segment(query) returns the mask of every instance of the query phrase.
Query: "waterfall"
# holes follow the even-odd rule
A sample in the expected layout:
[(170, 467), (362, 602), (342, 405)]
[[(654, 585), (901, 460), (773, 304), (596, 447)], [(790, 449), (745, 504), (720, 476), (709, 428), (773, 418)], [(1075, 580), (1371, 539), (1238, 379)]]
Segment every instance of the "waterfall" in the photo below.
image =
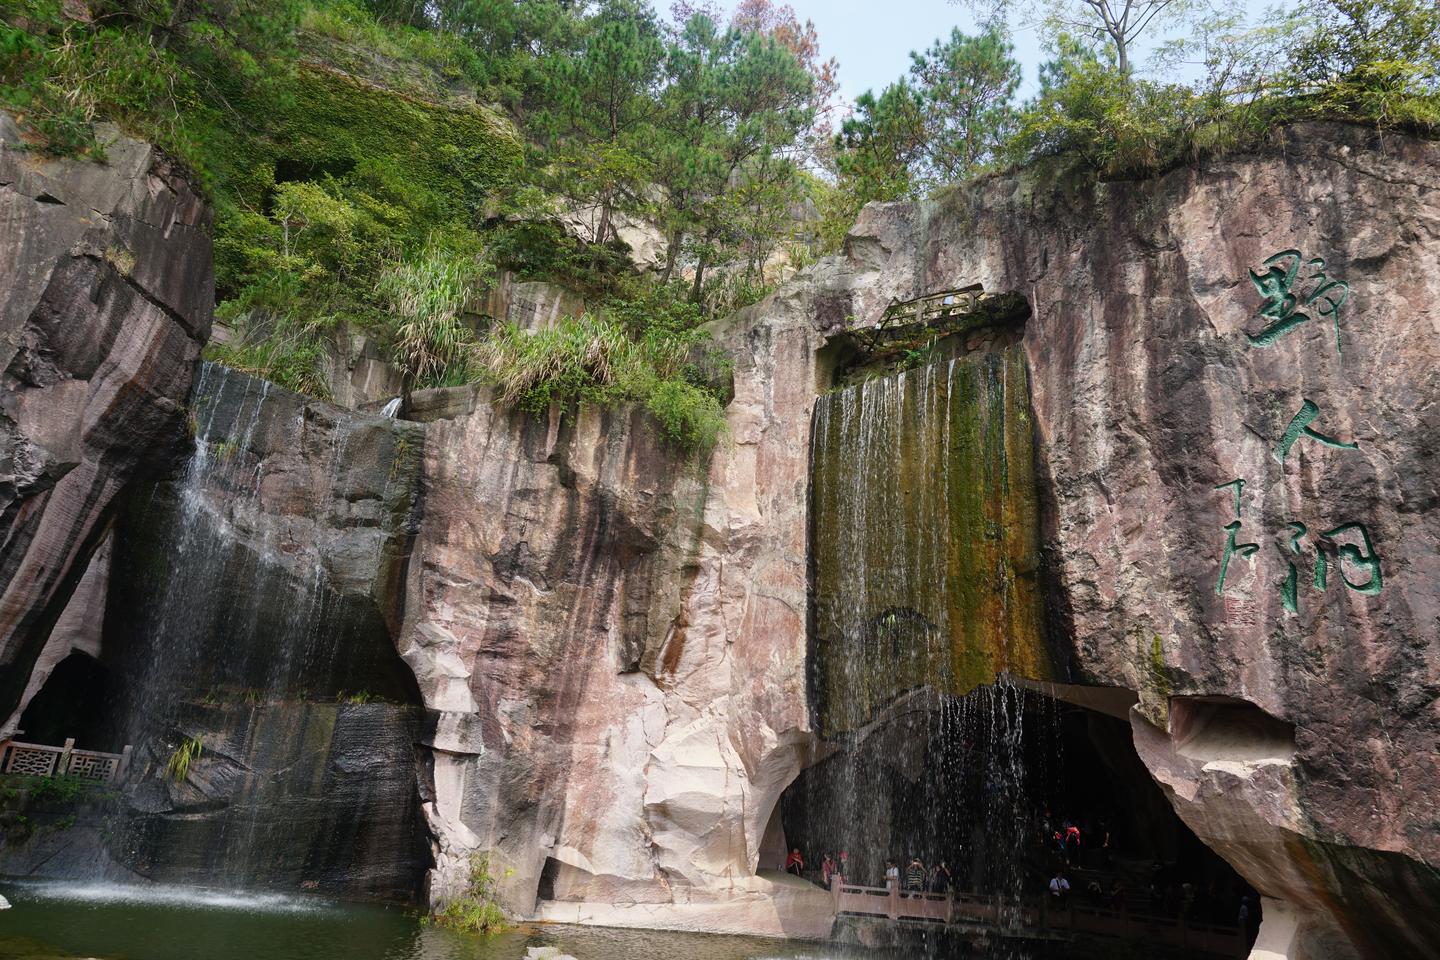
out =
[[(257, 449), (257, 432), (274, 427), (266, 417), (272, 385), (206, 362), (198, 378), (193, 407), (194, 450), (175, 483), (165, 509), (152, 500), (143, 520), (146, 537), (131, 539), (149, 562), (145, 600), (137, 605), (138, 633), (146, 639), (148, 655), (130, 662), (142, 671), (126, 684), (133, 694), (126, 718), (130, 737), (139, 743), (174, 721), (178, 703), (185, 699), (235, 697), (257, 704), (282, 697), (301, 681), (329, 601), (319, 544), (300, 540), (265, 515), (259, 496), (268, 461)], [(223, 651), (217, 651), (215, 637), (230, 638)], [(337, 424), (336, 443), (344, 445), (344, 428)], [(296, 424), (297, 441), (304, 425)], [(337, 455), (331, 469), (340, 469)]]
[(1044, 677), (1048, 662), (1040, 636), (1039, 595), (1035, 575), (1040, 557), (1026, 371), (1018, 347), (976, 359), (956, 359), (873, 379), (823, 396), (816, 405), (812, 446), (813, 680), (821, 729), (830, 734), (855, 729), (907, 692), (921, 689), (960, 695), (1006, 670)]
[[(409, 897), (424, 865), (413, 769), (418, 690), (392, 644), (381, 590), (394, 581), (386, 572), (413, 497), (413, 426), (318, 404), (216, 364), (202, 366), (192, 402), (193, 452), (177, 475), (122, 512), (117, 527), (117, 582), (106, 609), (105, 656), (123, 680), (117, 720), (138, 750), (117, 854), (128, 868), (154, 878), (238, 887), (296, 885)], [(201, 747), (186, 770), (167, 769), (189, 741)]]
[(947, 862), (957, 888), (999, 896), (1010, 911), (1031, 884), (1042, 828), (1047, 757), (1057, 749), (1056, 714), (1042, 698), (1011, 681), (1009, 673), (1044, 678), (1049, 672), (1040, 619), (1038, 520), (1026, 367), (1018, 346), (972, 358), (952, 359), (863, 381), (820, 397), (814, 413), (811, 470), (811, 685), (818, 729), (840, 752), (804, 775), (787, 799), (787, 830), (797, 823), (810, 850), (848, 850), (856, 883), (879, 884), (887, 861)]

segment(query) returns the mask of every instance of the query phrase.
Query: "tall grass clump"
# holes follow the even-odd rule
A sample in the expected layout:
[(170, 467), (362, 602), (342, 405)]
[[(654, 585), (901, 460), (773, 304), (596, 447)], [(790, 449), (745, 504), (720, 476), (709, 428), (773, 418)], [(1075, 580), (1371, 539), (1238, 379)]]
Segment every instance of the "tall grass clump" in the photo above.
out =
[(587, 313), (533, 333), (511, 324), (498, 325), (482, 342), (478, 351), (482, 379), (494, 385), (500, 402), (538, 413), (555, 404), (592, 403), (607, 405), (630, 401), (642, 403), (653, 416), (663, 437), (683, 449), (701, 452), (715, 443), (724, 427), (723, 405), (717, 389), (706, 381), (701, 365), (692, 358), (703, 353), (708, 337), (702, 332), (656, 324), (635, 337), (620, 316)]
[(173, 783), (183, 782), (188, 776), (190, 766), (194, 760), (200, 756), (203, 750), (203, 739), (198, 736), (192, 737), (186, 736), (171, 755), (167, 763), (165, 773), (166, 779)]
[(378, 289), (394, 315), (394, 356), (411, 385), (436, 386), (457, 369), (463, 378), (473, 362), (476, 344), (472, 328), (463, 321), (463, 311), (495, 270), (480, 254), (433, 243), (418, 255), (388, 266), (380, 275)]
[(489, 856), (483, 853), (475, 853), (471, 856), (469, 877), (464, 894), (448, 902), (432, 915), (432, 922), (439, 926), (474, 934), (493, 934), (505, 931), (509, 926), (503, 910), (498, 902), (498, 881), (491, 875)]

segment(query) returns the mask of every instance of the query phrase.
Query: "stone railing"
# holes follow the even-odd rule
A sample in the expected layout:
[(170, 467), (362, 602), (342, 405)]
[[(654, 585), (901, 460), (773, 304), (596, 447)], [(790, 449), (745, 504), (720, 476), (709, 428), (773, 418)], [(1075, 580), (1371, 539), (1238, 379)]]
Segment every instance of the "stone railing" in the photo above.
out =
[(832, 883), (836, 914), (846, 913), (887, 917), (891, 919), (922, 919), (949, 922), (953, 909), (952, 895), (917, 891), (902, 891), (895, 882), (886, 887), (870, 887), (851, 884), (837, 877)]
[(1248, 947), (1243, 931), (1234, 927), (1076, 905), (1058, 905), (1046, 899), (1035, 903), (1008, 902), (995, 895), (903, 891), (895, 883), (885, 887), (870, 887), (851, 884), (838, 877), (831, 881), (836, 913), (887, 918), (891, 920), (916, 920), (997, 927), (1012, 935), (1040, 937), (1069, 934), (1102, 937), (1118, 937), (1228, 957), (1245, 957)]
[(120, 754), (77, 749), (72, 737), (61, 747), (8, 740), (0, 742), (0, 771), (7, 774), (47, 777), (71, 776), (103, 783), (115, 783), (123, 778), (129, 766), (132, 750), (128, 744)]

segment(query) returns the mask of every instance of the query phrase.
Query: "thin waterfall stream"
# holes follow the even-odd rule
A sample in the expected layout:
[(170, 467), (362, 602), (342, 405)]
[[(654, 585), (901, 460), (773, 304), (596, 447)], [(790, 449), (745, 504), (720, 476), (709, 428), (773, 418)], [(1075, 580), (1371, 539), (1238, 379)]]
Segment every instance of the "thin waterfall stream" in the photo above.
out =
[(414, 426), (315, 403), (221, 366), (207, 363), (200, 368), (191, 408), (193, 450), (174, 476), (141, 493), (115, 526), (115, 580), (106, 609), (103, 663), (120, 681), (106, 713), (135, 754), (122, 805), (95, 845), (89, 875), (99, 879), (145, 879), (228, 888), (326, 892), (410, 901), (417, 897), (429, 854), (419, 806), (416, 743), (423, 720), (415, 682), (391, 642), (387, 596), (414, 495)]

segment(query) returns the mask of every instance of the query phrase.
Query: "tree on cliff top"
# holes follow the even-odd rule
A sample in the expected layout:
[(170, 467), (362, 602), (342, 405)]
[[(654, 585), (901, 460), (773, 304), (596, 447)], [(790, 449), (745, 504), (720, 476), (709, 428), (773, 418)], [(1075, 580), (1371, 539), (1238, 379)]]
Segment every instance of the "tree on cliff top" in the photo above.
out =
[(798, 183), (793, 153), (816, 116), (816, 82), (792, 50), (774, 36), (737, 26), (721, 27), (709, 13), (692, 13), (673, 38), (667, 59), (667, 77), (659, 135), (651, 145), (656, 181), (667, 202), (660, 213), (670, 239), (670, 261), (665, 272), (667, 279), (677, 257), (688, 256), (694, 264), (691, 300), (703, 302), (707, 268), (733, 258), (752, 271), (764, 257), (753, 245), (766, 231), (756, 226), (765, 214), (788, 210), (790, 186)]
[(839, 187), (833, 210), (827, 211), (826, 243), (833, 247), (863, 205), (873, 200), (897, 200), (975, 175), (993, 163), (1013, 131), (1016, 119), (1014, 97), (1020, 82), (1020, 69), (1012, 54), (1012, 47), (999, 27), (991, 27), (975, 37), (956, 30), (924, 51), (911, 53), (910, 74), (885, 88), (878, 97), (868, 90), (857, 99), (854, 113), (844, 121), (834, 143), (833, 163)]
[(956, 28), (945, 41), (938, 41), (922, 53), (911, 53), (910, 76), (922, 96), (926, 146), (922, 154), (928, 179), (938, 182), (952, 182), (978, 172), (994, 158), (1001, 143), (1009, 136), (1015, 118), (1014, 97), (1020, 83), (1020, 67), (1013, 57), (1013, 47), (999, 30), (991, 28), (976, 36), (967, 36)]
[(1440, 6), (1429, 0), (1326, 0), (1304, 42), (1293, 47), (1290, 62), (1300, 91), (1317, 90), (1327, 103), (1382, 121), (1437, 121), (1440, 112), (1433, 100), (1440, 94)]
[(658, 90), (665, 51), (655, 13), (640, 0), (605, 0), (591, 20), (579, 50), (570, 55), (556, 54), (548, 65), (548, 99), (552, 107), (536, 117), (534, 127), (549, 141), (551, 166), (557, 175), (551, 186), (560, 193), (583, 204), (593, 204), (598, 210), (591, 243), (603, 246), (613, 233), (612, 219), (617, 209), (635, 209), (651, 176), (643, 155), (658, 108)]
[[(1173, 26), (1176, 18), (1190, 8), (1189, 0), (1049, 0), (1039, 8), (1027, 8), (1022, 15), (1026, 23), (1044, 28), (1052, 36), (1065, 35), (1100, 48), (1122, 74), (1129, 75), (1133, 70), (1132, 48), (1158, 20), (1163, 12), (1167, 15), (1164, 23)], [(965, 4), (978, 12), (993, 30), (1003, 23), (1015, 7), (1015, 0), (962, 0)]]

